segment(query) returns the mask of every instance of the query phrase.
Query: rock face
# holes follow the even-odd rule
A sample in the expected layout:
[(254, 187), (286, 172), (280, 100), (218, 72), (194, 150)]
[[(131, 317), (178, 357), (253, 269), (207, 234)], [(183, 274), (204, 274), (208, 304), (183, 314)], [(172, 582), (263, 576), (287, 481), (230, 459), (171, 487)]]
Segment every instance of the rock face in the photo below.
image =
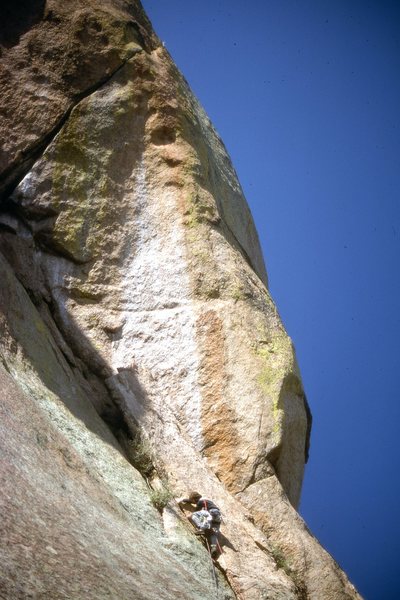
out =
[[(224, 145), (153, 31), (138, 1), (113, 0), (60, 3), (32, 1), (21, 19), (10, 8), (1, 38), (2, 121), (0, 238), (2, 287), (0, 297), (2, 421), (2, 504), (3, 573), (0, 585), (4, 598), (144, 598), (215, 598), (215, 583), (206, 553), (172, 498), (158, 501), (167, 487), (175, 497), (195, 488), (216, 501), (224, 515), (224, 549), (216, 575), (220, 597), (245, 599), (347, 599), (359, 597), (347, 578), (309, 532), (296, 511), (308, 449), (311, 418), (292, 346), (269, 294), (266, 273), (253, 221)], [(147, 465), (138, 460), (138, 448), (147, 452)]]

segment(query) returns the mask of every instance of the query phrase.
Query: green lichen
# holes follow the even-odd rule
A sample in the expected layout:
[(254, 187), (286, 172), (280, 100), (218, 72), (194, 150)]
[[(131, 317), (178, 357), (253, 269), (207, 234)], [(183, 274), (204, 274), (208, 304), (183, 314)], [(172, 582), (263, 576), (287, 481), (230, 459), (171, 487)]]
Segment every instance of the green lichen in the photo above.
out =
[(260, 370), (258, 378), (258, 383), (264, 395), (270, 397), (272, 401), (273, 432), (276, 437), (276, 443), (280, 442), (278, 438), (282, 431), (282, 427), (284, 416), (283, 410), (279, 405), (279, 393), (282, 381), (285, 376), (292, 367), (293, 359), (292, 349), (290, 340), (286, 335), (276, 335), (271, 337), (263, 327), (260, 331), (262, 335), (257, 342), (255, 346), (255, 353), (260, 360)]
[(190, 202), (190, 200), (189, 199), (190, 204), (188, 209), (186, 213), (186, 217), (184, 222), (187, 227), (189, 228), (193, 228), (199, 225), (199, 222), (196, 209), (195, 204)]
[(283, 416), (283, 411), (279, 407), (279, 396), (275, 393), (271, 394), (271, 390), (277, 376), (271, 370), (270, 366), (263, 366), (263, 367), (258, 377), (258, 383), (263, 392), (265, 396), (272, 395), (272, 405), (273, 427), (273, 432), (276, 436), (280, 433), (282, 424)]
[(40, 334), (46, 334), (47, 332), (47, 328), (44, 323), (41, 319), (38, 318), (34, 321), (36, 329)]
[(99, 118), (96, 94), (85, 100), (72, 111), (66, 124), (56, 139), (49, 156), (53, 166), (52, 177), (52, 205), (59, 215), (54, 227), (52, 240), (55, 245), (76, 260), (83, 262), (104, 254), (104, 245), (115, 232), (115, 227), (121, 206), (117, 201), (119, 193), (115, 180), (121, 177), (121, 170), (126, 167), (126, 148), (120, 144), (120, 139), (126, 139), (128, 133), (135, 125), (133, 102), (135, 91), (132, 82), (128, 82), (117, 91), (113, 91), (111, 109), (103, 118)]
[(200, 190), (187, 194), (186, 201), (185, 225), (189, 228), (193, 228), (205, 223), (214, 224), (219, 221), (219, 216), (215, 205), (213, 201), (212, 197), (208, 197), (204, 191)]
[(107, 169), (111, 151), (97, 144), (90, 126), (90, 118), (87, 118), (88, 107), (83, 108), (77, 107), (71, 114), (67, 124), (57, 139), (52, 154), (53, 171), (52, 176), (52, 205), (59, 214), (52, 232), (52, 241), (55, 247), (79, 262), (84, 262), (94, 257), (100, 250), (101, 242), (105, 237), (98, 234), (103, 231), (113, 205), (109, 199), (112, 195)]
[(244, 291), (243, 285), (238, 284), (238, 285), (233, 286), (231, 290), (231, 296), (235, 301), (235, 302), (239, 301), (243, 301), (246, 299), (246, 295)]

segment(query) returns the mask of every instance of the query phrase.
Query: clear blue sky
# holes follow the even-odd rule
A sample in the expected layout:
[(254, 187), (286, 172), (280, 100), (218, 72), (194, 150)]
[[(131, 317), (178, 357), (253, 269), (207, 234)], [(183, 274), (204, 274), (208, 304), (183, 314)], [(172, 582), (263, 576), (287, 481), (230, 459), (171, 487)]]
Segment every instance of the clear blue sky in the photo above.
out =
[(311, 452), (303, 490), (301, 512), (313, 532), (344, 569), (367, 600), (394, 600), (400, 598), (399, 440), (400, 310), (400, 2), (355, 0), (145, 0), (144, 5), (158, 33), (208, 113), (228, 148), (256, 222), (269, 274), (271, 290), (287, 329), (295, 343), (304, 383), (314, 417)]

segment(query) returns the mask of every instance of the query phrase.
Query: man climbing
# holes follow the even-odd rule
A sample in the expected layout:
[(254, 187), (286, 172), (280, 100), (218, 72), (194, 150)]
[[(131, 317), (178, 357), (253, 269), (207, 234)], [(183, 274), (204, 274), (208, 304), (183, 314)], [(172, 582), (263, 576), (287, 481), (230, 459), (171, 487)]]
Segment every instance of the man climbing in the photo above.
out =
[(222, 521), (220, 510), (214, 502), (204, 497), (199, 492), (191, 492), (187, 498), (178, 499), (178, 504), (181, 508), (186, 505), (196, 506), (196, 511), (188, 518), (197, 529), (196, 535), (204, 535), (212, 558), (217, 558), (221, 552), (218, 540), (221, 521)]

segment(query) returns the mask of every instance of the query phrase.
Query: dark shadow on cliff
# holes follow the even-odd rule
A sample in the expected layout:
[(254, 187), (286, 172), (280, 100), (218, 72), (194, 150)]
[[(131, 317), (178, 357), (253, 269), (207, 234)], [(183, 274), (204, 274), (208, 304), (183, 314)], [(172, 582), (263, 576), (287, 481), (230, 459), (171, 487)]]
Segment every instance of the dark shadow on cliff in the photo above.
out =
[[(82, 420), (88, 428), (108, 442), (124, 448), (124, 455), (128, 454), (130, 442), (135, 439), (143, 415), (149, 408), (148, 397), (141, 385), (133, 368), (125, 368), (118, 371), (113, 370), (68, 310), (67, 305), (69, 300), (78, 304), (101, 304), (101, 299), (80, 292), (80, 288), (85, 285), (96, 258), (89, 251), (87, 256), (70, 256), (67, 244), (59, 248), (52, 235), (54, 223), (62, 208), (55, 212), (53, 206), (41, 205), (36, 201), (20, 202), (18, 196), (8, 197), (0, 216), (0, 248), (52, 336), (52, 352), (43, 348), (60, 374), (58, 379), (32, 349), (29, 353), (29, 360), (46, 387), (56, 394), (76, 417)], [(122, 111), (111, 132), (107, 122), (93, 129), (97, 133), (83, 143), (80, 137), (76, 138), (71, 110), (66, 117), (56, 143), (52, 147), (53, 156), (61, 170), (71, 168), (71, 160), (79, 175), (80, 170), (91, 174), (95, 185), (103, 170), (102, 158), (95, 150), (99, 147), (110, 150), (108, 188), (113, 203), (109, 217), (123, 240), (118, 251), (119, 261), (134, 250), (134, 231), (129, 230), (125, 238), (123, 234), (126, 218), (125, 193), (124, 182), (128, 181), (141, 161), (143, 148), (144, 128), (149, 93), (143, 92), (133, 115), (129, 110)], [(107, 245), (99, 234), (97, 254), (106, 258), (98, 281), (100, 285), (116, 285), (112, 275), (120, 264), (111, 257), (115, 249), (111, 242)], [(53, 268), (42, 256), (57, 257), (56, 267), (63, 281), (63, 272), (71, 274), (79, 283), (72, 290), (66, 285), (53, 283), (45, 270)], [(117, 71), (108, 76), (107, 81), (111, 79), (123, 86), (136, 77), (141, 68), (139, 64), (124, 63)], [(60, 191), (52, 180), (54, 192), (75, 199), (77, 211), (80, 207), (76, 190), (69, 188), (71, 177), (64, 177), (59, 183)], [(109, 345), (116, 341), (121, 332), (107, 332)], [(78, 391), (66, 390), (64, 384), (67, 379)], [(5, 295), (4, 306), (13, 304), (12, 297)], [(126, 144), (115, 144), (115, 139), (128, 139)], [(95, 112), (88, 114), (96, 123), (99, 116)], [(87, 110), (83, 104), (75, 109), (77, 113)], [(141, 75), (144, 79), (154, 77), (147, 71)]]
[(46, 0), (9, 0), (2, 3), (2, 9), (0, 29), (0, 45), (9, 48), (18, 44), (21, 36), (32, 28), (36, 24), (41, 21), (44, 15)]
[(238, 550), (223, 533), (220, 532), (219, 541), (220, 544), (222, 548), (227, 547), (234, 551), (234, 552), (238, 552)]
[[(8, 265), (18, 247), (16, 235), (4, 229), (0, 234), (0, 245), (8, 261), (0, 253), (0, 266), (2, 285), (0, 289), (0, 332), (5, 351), (4, 357), (0, 357), (4, 366), (15, 380), (15, 369), (22, 368), (26, 370), (24, 377), (29, 376), (30, 368), (41, 381), (44, 387), (56, 395), (73, 415), (84, 423), (87, 428), (106, 442), (117, 448), (132, 463), (132, 446), (140, 430), (139, 424), (145, 412), (149, 408), (147, 395), (132, 368), (114, 372), (69, 314), (69, 332), (73, 329), (74, 335), (66, 334), (60, 321), (59, 312), (52, 301), (44, 298), (35, 290), (29, 288), (16, 267), (17, 273)], [(34, 390), (36, 384), (31, 377)]]

